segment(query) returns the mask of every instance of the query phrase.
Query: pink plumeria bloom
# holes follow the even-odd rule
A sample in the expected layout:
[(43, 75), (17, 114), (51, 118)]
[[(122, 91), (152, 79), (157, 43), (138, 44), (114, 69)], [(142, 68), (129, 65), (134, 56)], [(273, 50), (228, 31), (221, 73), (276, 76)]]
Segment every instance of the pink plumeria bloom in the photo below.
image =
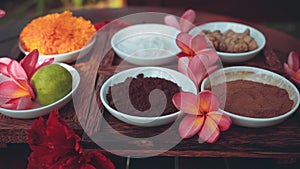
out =
[(0, 9), (0, 18), (4, 17), (6, 14), (6, 12), (4, 10)]
[(299, 85), (300, 85), (300, 75), (299, 62), (299, 58), (298, 54), (293, 51), (292, 50), (289, 54), (288, 58), (287, 63), (284, 63), (284, 70), (290, 78), (294, 81)]
[(205, 37), (205, 35), (199, 34), (193, 37), (193, 36), (187, 33), (179, 33), (176, 38), (176, 42), (177, 46), (181, 49), (181, 51), (178, 55), (178, 57), (189, 57), (191, 60), (194, 56), (199, 55), (207, 55), (211, 57), (211, 60), (218, 60), (219, 57), (214, 48), (210, 48)]
[(30, 84), (30, 80), (33, 74), (40, 68), (45, 65), (52, 63), (54, 59), (47, 60), (41, 64), (38, 63), (38, 50), (33, 51), (19, 62), (12, 60), (9, 58), (0, 58), (0, 107), (8, 109), (13, 109), (17, 110), (22, 109), (27, 109), (31, 107), (33, 103), (33, 99), (35, 99), (35, 95), (33, 90)]
[(187, 114), (182, 120), (179, 125), (179, 135), (183, 138), (189, 138), (198, 133), (199, 139), (199, 143), (204, 141), (208, 143), (212, 143), (216, 142), (219, 137), (221, 131), (225, 131), (229, 129), (232, 123), (231, 119), (228, 116), (221, 112), (219, 110), (220, 103), (216, 95), (215, 95), (210, 91), (206, 90), (201, 92), (197, 95), (187, 92), (179, 92), (173, 96), (173, 103), (181, 112)]
[(197, 35), (194, 37), (186, 33), (180, 33), (177, 37), (176, 42), (178, 46), (182, 51), (178, 56), (179, 56), (178, 63), (178, 70), (189, 77), (195, 84), (199, 87), (204, 78), (214, 71), (220, 67), (216, 64), (219, 59), (219, 57), (215, 50), (212, 48), (208, 48), (207, 43), (207, 42), (204, 35)]
[(164, 19), (166, 25), (172, 26), (182, 31), (183, 32), (187, 32), (193, 28), (194, 27), (193, 22), (195, 21), (196, 15), (195, 11), (191, 9), (189, 9), (183, 14), (179, 20), (178, 22), (177, 18), (173, 15), (167, 15)]

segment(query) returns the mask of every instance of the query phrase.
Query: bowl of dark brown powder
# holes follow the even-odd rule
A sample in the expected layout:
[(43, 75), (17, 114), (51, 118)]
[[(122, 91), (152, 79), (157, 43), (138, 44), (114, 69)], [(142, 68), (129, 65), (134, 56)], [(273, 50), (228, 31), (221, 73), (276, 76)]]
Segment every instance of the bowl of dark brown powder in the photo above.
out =
[(299, 105), (299, 91), (293, 84), (282, 76), (273, 72), (259, 68), (244, 66), (234, 66), (230, 67), (224, 68), (213, 73), (207, 78), (203, 82), (201, 86), (201, 90), (208, 89), (217, 95), (221, 103), (221, 110), (229, 116), (230, 116), (234, 124), (247, 127), (263, 127), (270, 126), (281, 123), (295, 112)]
[(159, 67), (137, 67), (120, 72), (110, 77), (102, 86), (100, 90), (100, 97), (103, 104), (108, 111), (115, 117), (123, 122), (138, 126), (149, 127), (158, 126), (170, 123), (177, 119), (177, 118), (180, 113), (172, 103), (172, 98), (175, 93), (182, 91), (187, 91), (197, 94), (197, 88), (191, 80), (184, 75), (175, 70)]

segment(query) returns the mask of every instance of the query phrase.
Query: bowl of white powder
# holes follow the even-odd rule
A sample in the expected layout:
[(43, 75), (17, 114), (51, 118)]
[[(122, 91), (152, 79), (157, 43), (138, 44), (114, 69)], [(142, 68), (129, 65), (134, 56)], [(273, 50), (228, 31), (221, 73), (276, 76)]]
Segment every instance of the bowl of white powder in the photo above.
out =
[(146, 23), (144, 24), (138, 24), (126, 27), (120, 30), (114, 34), (111, 40), (111, 45), (116, 54), (120, 57), (125, 61), (137, 65), (161, 65), (169, 63), (176, 60), (177, 54), (181, 51), (176, 44), (176, 36), (181, 32), (173, 27), (162, 24)]

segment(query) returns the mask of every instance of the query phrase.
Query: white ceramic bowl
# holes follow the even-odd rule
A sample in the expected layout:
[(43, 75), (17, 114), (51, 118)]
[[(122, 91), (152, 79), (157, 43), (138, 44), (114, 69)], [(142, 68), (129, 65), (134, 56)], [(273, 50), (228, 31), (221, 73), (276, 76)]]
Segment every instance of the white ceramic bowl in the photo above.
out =
[[(79, 55), (83, 56), (87, 54), (90, 50), (94, 44), (96, 40), (96, 39), (94, 36), (89, 43), (87, 45), (80, 49), (70, 52), (61, 54), (45, 55), (39, 55), (39, 62), (41, 62), (45, 60), (46, 59), (50, 58), (54, 58), (55, 63), (56, 62), (60, 62), (69, 63), (75, 61)], [(19, 42), (18, 46), (22, 53), (24, 53), (26, 55), (30, 54), (29, 53), (29, 52), (24, 50)]]
[(71, 73), (72, 77), (72, 89), (70, 93), (69, 93), (61, 99), (53, 103), (46, 106), (39, 107), (31, 109), (23, 110), (12, 110), (8, 109), (0, 108), (0, 113), (10, 117), (23, 119), (27, 119), (39, 117), (45, 115), (46, 115), (51, 112), (62, 107), (70, 101), (74, 92), (78, 87), (80, 82), (80, 76), (77, 70), (71, 66), (68, 65), (63, 63), (55, 63), (53, 64), (58, 64), (62, 66), (68, 70)]
[(234, 66), (230, 67), (224, 68), (213, 73), (202, 82), (201, 87), (201, 91), (209, 88), (211, 84), (212, 86), (226, 82), (238, 80), (247, 80), (275, 86), (284, 89), (288, 92), (290, 98), (294, 103), (290, 111), (282, 115), (270, 118), (254, 118), (237, 115), (223, 110), (221, 110), (231, 118), (234, 124), (241, 126), (248, 127), (263, 127), (270, 126), (281, 123), (285, 120), (295, 112), (299, 106), (299, 102), (300, 98), (298, 89), (288, 80), (282, 76), (278, 74), (274, 73), (270, 71), (258, 68), (245, 66)]
[(130, 63), (138, 65), (160, 65), (165, 64), (172, 61), (176, 59), (177, 55), (180, 51), (176, 44), (176, 37), (179, 32), (176, 28), (169, 26), (161, 24), (137, 24), (122, 29), (117, 32), (113, 36), (111, 40), (111, 45), (113, 49), (121, 58)]
[(176, 120), (176, 119), (180, 113), (180, 111), (167, 115), (156, 117), (145, 117), (129, 115), (118, 111), (109, 106), (106, 98), (107, 92), (108, 94), (109, 87), (119, 83), (124, 82), (126, 78), (131, 77), (136, 77), (138, 74), (143, 73), (145, 77), (157, 77), (172, 81), (178, 85), (184, 91), (188, 91), (197, 94), (197, 89), (193, 82), (186, 76), (174, 70), (160, 67), (136, 67), (138, 68), (127, 69), (129, 70), (122, 71), (110, 77), (102, 86), (100, 92), (100, 97), (102, 102), (105, 107), (113, 116), (122, 121), (126, 123), (138, 126), (149, 127), (158, 126), (162, 125), (167, 124)]
[(264, 35), (258, 30), (250, 26), (239, 23), (231, 22), (210, 22), (196, 27), (192, 29), (189, 33), (192, 35), (199, 34), (203, 30), (207, 30), (212, 31), (219, 30), (223, 33), (230, 29), (238, 33), (241, 33), (248, 29), (250, 30), (250, 36), (254, 38), (257, 43), (258, 47), (257, 49), (251, 51), (239, 53), (235, 53), (221, 52), (217, 51), (218, 55), (219, 55), (222, 62), (233, 63), (241, 62), (249, 60), (255, 57), (264, 47), (266, 43), (266, 40)]

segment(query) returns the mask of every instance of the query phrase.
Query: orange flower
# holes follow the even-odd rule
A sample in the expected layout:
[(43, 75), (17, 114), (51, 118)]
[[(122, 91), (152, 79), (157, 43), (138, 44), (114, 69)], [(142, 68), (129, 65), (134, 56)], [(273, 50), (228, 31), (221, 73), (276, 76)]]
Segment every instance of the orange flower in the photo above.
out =
[(228, 116), (221, 112), (219, 110), (220, 103), (216, 95), (211, 92), (206, 90), (201, 92), (197, 95), (187, 92), (182, 92), (178, 93), (173, 96), (173, 102), (176, 107), (183, 112), (187, 114), (180, 123), (179, 128), (179, 133), (182, 138), (189, 138), (198, 133), (199, 138), (199, 142), (204, 141), (208, 143), (212, 143), (216, 142), (219, 137), (221, 131), (225, 131), (229, 129), (232, 123), (231, 119)]
[(33, 20), (27, 25), (23, 29), (20, 34), (20, 42), (24, 50), (29, 52), (35, 49), (39, 50), (40, 54), (44, 55), (59, 54), (65, 53), (73, 51), (80, 49), (85, 46), (96, 32), (94, 25), (88, 20), (86, 20), (82, 17), (76, 17), (72, 15), (72, 12), (66, 11), (60, 14), (58, 13), (50, 14), (37, 18)]

